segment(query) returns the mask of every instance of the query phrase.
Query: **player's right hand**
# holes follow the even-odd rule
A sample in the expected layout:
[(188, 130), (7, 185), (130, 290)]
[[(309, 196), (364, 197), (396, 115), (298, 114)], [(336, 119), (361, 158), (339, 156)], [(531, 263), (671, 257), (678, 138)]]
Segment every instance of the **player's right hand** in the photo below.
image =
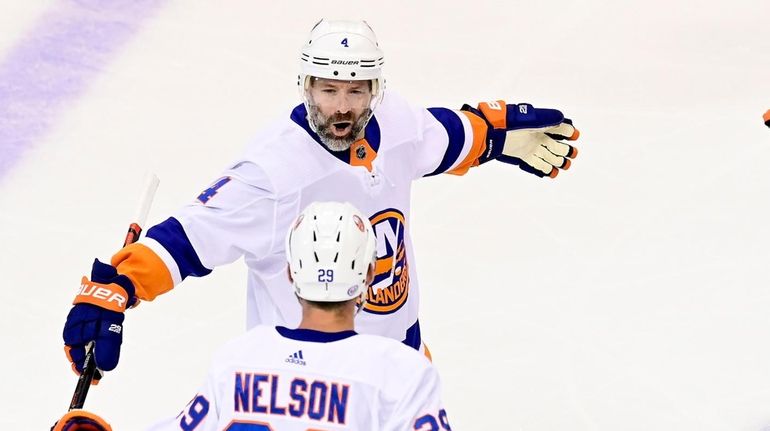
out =
[(63, 332), (66, 354), (72, 365), (73, 370), (78, 374), (82, 373), (86, 351), (86, 346), (89, 342), (94, 341), (94, 358), (96, 365), (100, 370), (107, 371), (114, 369), (118, 364), (123, 331), (124, 311), (137, 303), (134, 286), (128, 277), (119, 274), (113, 266), (95, 260), (92, 269), (91, 280), (83, 276), (80, 289), (73, 302), (74, 305), (67, 316)]

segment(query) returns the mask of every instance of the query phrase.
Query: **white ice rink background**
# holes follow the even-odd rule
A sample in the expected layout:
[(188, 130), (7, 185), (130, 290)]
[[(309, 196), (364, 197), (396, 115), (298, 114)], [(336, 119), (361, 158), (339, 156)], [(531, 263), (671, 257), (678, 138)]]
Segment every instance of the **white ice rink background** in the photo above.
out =
[[(541, 180), (505, 164), (491, 163), (462, 177), (443, 176), (418, 181), (414, 187), (412, 228), (422, 289), (421, 326), (443, 379), (445, 404), (454, 430), (579, 431), (755, 431), (770, 424), (770, 135), (760, 116), (770, 105), (770, 2), (765, 0), (703, 1), (439, 1), (325, 2), (209, 1), (1, 1), (0, 10), (0, 362), (4, 371), (0, 394), (0, 425), (5, 429), (46, 430), (66, 409), (76, 381), (62, 352), (61, 329), (75, 291), (94, 257), (107, 258), (119, 247), (138, 198), (143, 170), (154, 170), (162, 180), (149, 219), (155, 224), (198, 195), (261, 127), (297, 103), (298, 51), (309, 28), (321, 17), (366, 18), (374, 28), (385, 52), (388, 88), (423, 106), (457, 107), (497, 98), (562, 109), (582, 131), (574, 166), (554, 180)], [(86, 407), (106, 417), (118, 431), (137, 430), (163, 416), (176, 414), (195, 393), (216, 347), (244, 329), (245, 271), (241, 261), (201, 279), (190, 279), (170, 293), (127, 313), (121, 365), (90, 392)]]

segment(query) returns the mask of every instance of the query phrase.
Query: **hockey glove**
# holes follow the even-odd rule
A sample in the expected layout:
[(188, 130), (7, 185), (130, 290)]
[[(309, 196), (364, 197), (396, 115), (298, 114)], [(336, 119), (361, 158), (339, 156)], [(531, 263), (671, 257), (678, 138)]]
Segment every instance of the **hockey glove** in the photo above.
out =
[(97, 415), (84, 410), (71, 410), (60, 419), (51, 429), (51, 431), (112, 431), (111, 426), (103, 419)]
[[(73, 370), (78, 374), (82, 373), (85, 358), (86, 346), (89, 342), (94, 341), (94, 359), (98, 368), (105, 371), (113, 370), (118, 365), (125, 310), (137, 303), (134, 286), (128, 277), (119, 274), (113, 266), (95, 260), (92, 269), (91, 280), (83, 276), (80, 290), (67, 317), (63, 332), (66, 353), (72, 365)], [(98, 382), (99, 376), (95, 376), (94, 383)]]
[(566, 140), (575, 141), (579, 136), (579, 131), (573, 127), (571, 120), (565, 118), (559, 110), (536, 108), (529, 104), (506, 104), (501, 100), (496, 102), (484, 102), (479, 104), (477, 110), (465, 104), (462, 109), (476, 114), (484, 119), (488, 123), (487, 142), (487, 150), (479, 159), (480, 164), (493, 159), (506, 163), (517, 165), (523, 170), (541, 177), (555, 177), (561, 169), (567, 170), (571, 164), (571, 160), (577, 156), (577, 148), (560, 141)]

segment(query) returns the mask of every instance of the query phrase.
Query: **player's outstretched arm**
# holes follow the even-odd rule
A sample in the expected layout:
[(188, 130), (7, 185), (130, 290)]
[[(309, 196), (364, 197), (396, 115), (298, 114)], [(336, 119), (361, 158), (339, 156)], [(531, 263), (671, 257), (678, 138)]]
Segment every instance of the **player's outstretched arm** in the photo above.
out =
[(464, 104), (462, 110), (471, 112), (484, 119), (488, 126), (486, 139), (487, 148), (477, 162), (481, 164), (493, 159), (518, 166), (525, 171), (541, 177), (555, 177), (559, 171), (569, 169), (571, 162), (577, 155), (577, 149), (563, 141), (574, 141), (579, 137), (579, 133), (570, 120), (565, 118), (560, 111), (553, 109), (536, 108), (529, 104), (506, 104), (503, 100), (493, 102), (482, 102), (476, 109)]
[[(118, 365), (125, 310), (140, 300), (149, 301), (169, 291), (189, 276), (202, 277), (213, 271), (201, 263), (203, 259), (212, 267), (235, 261), (246, 249), (256, 255), (264, 254), (272, 242), (272, 236), (263, 235), (258, 245), (251, 244), (257, 236), (252, 234), (255, 226), (271, 226), (274, 209), (269, 193), (260, 188), (226, 177), (227, 181), (220, 180), (200, 194), (197, 205), (190, 205), (177, 212), (176, 216), (159, 223), (147, 230), (144, 238), (138, 242), (126, 245), (111, 258), (110, 264), (95, 261), (91, 279), (84, 278), (84, 285), (92, 286), (86, 290), (82, 287), (67, 318), (63, 336), (67, 355), (77, 373), (82, 373), (87, 343), (95, 341), (95, 360), (99, 369), (106, 371), (114, 369)], [(127, 299), (128, 304), (118, 308), (113, 292)], [(242, 169), (227, 172), (240, 175)]]

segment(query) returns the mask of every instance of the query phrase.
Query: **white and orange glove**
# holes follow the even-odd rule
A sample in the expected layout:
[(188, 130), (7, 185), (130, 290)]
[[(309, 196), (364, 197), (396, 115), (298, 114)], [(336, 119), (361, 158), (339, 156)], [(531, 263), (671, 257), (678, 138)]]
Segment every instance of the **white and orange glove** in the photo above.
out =
[(481, 102), (476, 109), (464, 104), (462, 110), (473, 112), (488, 123), (487, 140), (487, 150), (479, 159), (480, 164), (494, 159), (502, 162), (519, 166), (522, 170), (541, 177), (555, 177), (559, 171), (569, 169), (571, 162), (577, 155), (577, 148), (562, 141), (573, 141), (579, 138), (579, 132), (560, 111), (553, 109), (534, 108), (531, 104), (506, 104), (503, 100), (493, 102)]

